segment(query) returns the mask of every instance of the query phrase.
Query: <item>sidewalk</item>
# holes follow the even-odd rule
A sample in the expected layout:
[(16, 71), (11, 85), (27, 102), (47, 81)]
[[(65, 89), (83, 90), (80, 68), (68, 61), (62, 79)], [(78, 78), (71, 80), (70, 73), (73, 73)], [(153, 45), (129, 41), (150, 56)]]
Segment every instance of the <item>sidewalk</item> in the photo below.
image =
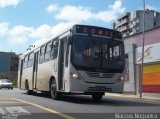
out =
[[(124, 94), (110, 93), (105, 93), (105, 96), (118, 97), (125, 98), (129, 98), (134, 99), (132, 98), (139, 99), (140, 99), (140, 96), (139, 95), (129, 94)], [(153, 100), (160, 101), (160, 94), (154, 94), (148, 93), (150, 94), (145, 93), (142, 95), (142, 99), (146, 99)]]

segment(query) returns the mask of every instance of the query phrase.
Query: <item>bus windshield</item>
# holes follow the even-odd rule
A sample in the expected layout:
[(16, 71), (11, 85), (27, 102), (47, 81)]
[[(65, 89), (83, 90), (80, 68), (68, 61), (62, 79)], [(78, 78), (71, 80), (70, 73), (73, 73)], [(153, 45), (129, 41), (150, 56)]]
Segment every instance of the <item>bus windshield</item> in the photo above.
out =
[(124, 45), (122, 41), (115, 40), (111, 39), (95, 37), (85, 36), (74, 36), (73, 43), (72, 52), (72, 56), (71, 60), (74, 66), (76, 66), (82, 69), (83, 68), (89, 69), (88, 68), (92, 69), (107, 70), (107, 69), (111, 71), (112, 70), (120, 72), (123, 71), (124, 65)]

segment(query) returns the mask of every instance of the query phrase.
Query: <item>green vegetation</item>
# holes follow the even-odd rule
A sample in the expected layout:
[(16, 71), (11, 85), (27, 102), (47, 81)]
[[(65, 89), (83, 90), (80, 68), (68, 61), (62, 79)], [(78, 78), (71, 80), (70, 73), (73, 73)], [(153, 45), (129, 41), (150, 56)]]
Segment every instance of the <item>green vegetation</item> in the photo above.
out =
[(13, 80), (13, 88), (17, 88), (18, 87), (17, 84), (17, 80)]

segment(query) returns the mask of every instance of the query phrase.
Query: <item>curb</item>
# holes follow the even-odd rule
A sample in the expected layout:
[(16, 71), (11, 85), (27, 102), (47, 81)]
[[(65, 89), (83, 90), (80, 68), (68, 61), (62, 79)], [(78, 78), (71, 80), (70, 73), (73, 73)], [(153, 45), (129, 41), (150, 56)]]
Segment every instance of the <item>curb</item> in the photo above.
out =
[(144, 96), (143, 95), (141, 99), (139, 96), (139, 95), (123, 94), (109, 93), (105, 93), (105, 96), (116, 97), (124, 98), (137, 99), (151, 100), (154, 101), (152, 100), (156, 101), (160, 101), (160, 98), (154, 97)]

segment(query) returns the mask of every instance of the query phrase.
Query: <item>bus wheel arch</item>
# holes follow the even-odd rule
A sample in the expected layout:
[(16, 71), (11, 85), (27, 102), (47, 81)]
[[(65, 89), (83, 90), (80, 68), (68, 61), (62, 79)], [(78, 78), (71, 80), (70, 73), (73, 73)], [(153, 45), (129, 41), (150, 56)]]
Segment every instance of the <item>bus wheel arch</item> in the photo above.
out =
[(54, 79), (55, 81), (55, 77), (53, 76), (51, 76), (49, 82), (49, 92), (51, 89), (51, 84)]
[(25, 81), (25, 90), (28, 90), (29, 88), (29, 83), (27, 78)]
[(25, 81), (25, 86), (26, 94), (31, 95), (29, 94), (33, 94), (33, 91), (29, 89), (29, 82), (27, 78)]

